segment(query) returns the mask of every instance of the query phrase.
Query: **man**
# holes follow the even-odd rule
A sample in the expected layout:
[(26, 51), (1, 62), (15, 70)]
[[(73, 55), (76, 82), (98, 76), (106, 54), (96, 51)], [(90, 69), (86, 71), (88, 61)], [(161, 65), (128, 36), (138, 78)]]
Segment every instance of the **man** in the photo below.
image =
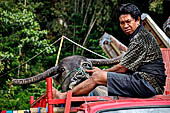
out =
[[(164, 90), (165, 80), (166, 78), (164, 64), (162, 59), (162, 55), (159, 47), (153, 35), (144, 28), (141, 21), (141, 13), (139, 9), (134, 5), (130, 3), (127, 4), (123, 4), (120, 8), (119, 16), (120, 26), (124, 33), (129, 37), (130, 43), (127, 51), (123, 57), (120, 63), (108, 69), (102, 70), (96, 67), (95, 66), (93, 70), (85, 70), (90, 73), (91, 73), (92, 76), (88, 79), (81, 83), (75, 87), (74, 87), (72, 91), (73, 95), (82, 95), (87, 94), (91, 91), (97, 86), (100, 85), (104, 85), (108, 87), (108, 94), (111, 96), (115, 96), (115, 95), (119, 96), (132, 97), (151, 97), (157, 94), (163, 94)], [(66, 91), (65, 93), (61, 93), (54, 89), (53, 93), (54, 97), (59, 98), (65, 98), (66, 96)]]

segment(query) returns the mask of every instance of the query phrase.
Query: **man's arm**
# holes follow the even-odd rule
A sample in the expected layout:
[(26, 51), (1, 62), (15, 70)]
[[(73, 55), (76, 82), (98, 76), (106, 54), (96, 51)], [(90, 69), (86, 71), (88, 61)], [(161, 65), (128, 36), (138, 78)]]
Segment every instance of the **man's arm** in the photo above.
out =
[(125, 73), (128, 69), (123, 66), (119, 64), (116, 65), (108, 69), (104, 69), (104, 71), (108, 72), (112, 72)]

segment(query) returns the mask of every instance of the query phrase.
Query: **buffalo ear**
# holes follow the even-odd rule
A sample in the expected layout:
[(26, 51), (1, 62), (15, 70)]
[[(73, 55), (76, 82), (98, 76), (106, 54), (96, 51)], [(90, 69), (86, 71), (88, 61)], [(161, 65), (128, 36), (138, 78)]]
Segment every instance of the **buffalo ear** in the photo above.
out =
[(60, 84), (58, 81), (59, 81), (59, 74), (57, 74), (52, 77), (53, 78), (53, 82), (55, 83), (52, 84), (56, 86)]
[(52, 77), (54, 81), (55, 80), (57, 82), (59, 78), (59, 74), (57, 74)]

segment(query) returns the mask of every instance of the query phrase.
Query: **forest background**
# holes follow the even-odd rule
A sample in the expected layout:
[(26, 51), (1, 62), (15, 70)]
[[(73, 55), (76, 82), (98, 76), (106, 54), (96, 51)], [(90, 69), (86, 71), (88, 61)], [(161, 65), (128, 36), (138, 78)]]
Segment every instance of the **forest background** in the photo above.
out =
[[(59, 42), (52, 44), (56, 41), (63, 35), (91, 50), (104, 56), (106, 56), (99, 45), (99, 40), (105, 31), (114, 36), (120, 41), (126, 45), (128, 44), (128, 40), (124, 34), (121, 30), (119, 26), (117, 10), (120, 4), (129, 2), (137, 5), (142, 12), (149, 14), (152, 18), (158, 25), (162, 29), (163, 24), (167, 19), (170, 16), (168, 10), (170, 6), (170, 0), (0, 0), (0, 110), (10, 110), (29, 109), (29, 100), (30, 96), (39, 97), (46, 89), (46, 85), (45, 81), (39, 82), (39, 83), (21, 86), (16, 86), (10, 85), (11, 79), (16, 78), (25, 78), (33, 76), (42, 72), (54, 66), (56, 62), (56, 59), (59, 46)], [(78, 47), (66, 40), (65, 39), (61, 50), (60, 59), (72, 55), (82, 55), (88, 58), (100, 58), (93, 54)], [(36, 54), (37, 56), (33, 58)]]

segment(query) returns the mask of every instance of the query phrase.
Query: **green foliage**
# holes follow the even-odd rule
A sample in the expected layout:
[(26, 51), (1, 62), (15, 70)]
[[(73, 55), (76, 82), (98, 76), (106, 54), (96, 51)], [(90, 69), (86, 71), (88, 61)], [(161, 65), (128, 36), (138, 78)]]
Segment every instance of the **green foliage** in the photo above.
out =
[(149, 10), (155, 12), (159, 13), (157, 14), (162, 14), (163, 12), (163, 0), (152, 0), (151, 4), (150, 2)]
[[(46, 68), (44, 63), (43, 62), (48, 56), (49, 55), (55, 52), (56, 50), (54, 46), (50, 46), (51, 41), (46, 38), (47, 32), (47, 30), (41, 30), (39, 23), (36, 20), (36, 16), (33, 11), (35, 10), (29, 10), (29, 8), (25, 8), (25, 6), (21, 3), (14, 5), (13, 3), (11, 6), (9, 2), (9, 5), (4, 6), (1, 3), (0, 5), (4, 7), (0, 7), (0, 20), (1, 24), (0, 29), (1, 29), (0, 34), (0, 46), (1, 44), (0, 53), (0, 74), (3, 79), (0, 79), (1, 85), (0, 91), (2, 91), (1, 97), (1, 101), (0, 101), (2, 109), (28, 109), (29, 107), (29, 96), (34, 92), (31, 92), (35, 90), (29, 90), (30, 86), (26, 86), (28, 87), (23, 91), (23, 87), (15, 86), (9, 87), (10, 81), (10, 79), (15, 78), (24, 78), (32, 76), (37, 74), (41, 72)], [(43, 90), (40, 88), (42, 84), (37, 84), (37, 86), (35, 87), (31, 87), (31, 89), (38, 89), (35, 91), (38, 95), (39, 94), (43, 93), (39, 90)], [(46, 48), (47, 48), (45, 52), (32, 60), (30, 62), (26, 63), (25, 62), (30, 59), (35, 55), (39, 53), (45, 49)], [(13, 69), (15, 68), (17, 69), (13, 71), (9, 71)], [(17, 68), (16, 67), (20, 65), (24, 65)], [(10, 10), (9, 6), (12, 7)], [(44, 86), (43, 89), (45, 88)]]
[(30, 106), (29, 103), (30, 96), (34, 96), (37, 97), (41, 96), (41, 94), (45, 92), (45, 85), (44, 80), (42, 83), (41, 81), (39, 85), (21, 86), (23, 87), (19, 86), (9, 86), (11, 87), (7, 90), (0, 90), (0, 109), (3, 110), (12, 110), (25, 109), (29, 109)]

